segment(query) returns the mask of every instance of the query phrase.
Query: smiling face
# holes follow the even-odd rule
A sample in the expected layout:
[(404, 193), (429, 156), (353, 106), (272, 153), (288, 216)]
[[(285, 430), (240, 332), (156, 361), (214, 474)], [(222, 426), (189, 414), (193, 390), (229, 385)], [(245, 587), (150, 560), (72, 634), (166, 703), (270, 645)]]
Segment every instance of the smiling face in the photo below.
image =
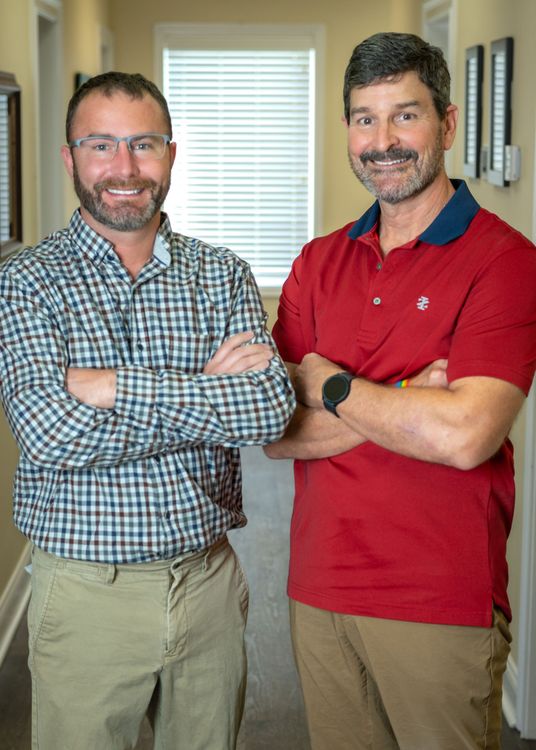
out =
[(350, 95), (350, 117), (348, 125), (348, 151), (351, 167), (357, 177), (374, 196), (385, 203), (396, 204), (422, 192), (444, 173), (444, 151), (452, 145), (456, 128), (457, 108), (449, 104), (444, 120), (440, 120), (429, 89), (414, 72), (408, 72), (393, 80), (385, 80), (360, 88), (354, 88)]
[[(138, 161), (129, 150), (125, 142), (121, 142), (113, 159), (108, 161), (92, 157), (90, 153), (78, 148), (63, 147), (62, 154), (65, 165), (73, 180), (75, 190), (80, 200), (81, 214), (85, 221), (103, 236), (107, 236), (106, 229), (123, 232), (137, 231), (154, 222), (155, 230), (159, 223), (159, 211), (169, 190), (171, 169), (175, 154), (175, 143), (169, 144), (162, 159)], [(145, 133), (167, 133), (166, 119), (158, 103), (148, 94), (139, 100), (119, 91), (109, 97), (95, 90), (81, 101), (76, 111), (71, 130), (72, 140), (92, 135), (123, 136)]]

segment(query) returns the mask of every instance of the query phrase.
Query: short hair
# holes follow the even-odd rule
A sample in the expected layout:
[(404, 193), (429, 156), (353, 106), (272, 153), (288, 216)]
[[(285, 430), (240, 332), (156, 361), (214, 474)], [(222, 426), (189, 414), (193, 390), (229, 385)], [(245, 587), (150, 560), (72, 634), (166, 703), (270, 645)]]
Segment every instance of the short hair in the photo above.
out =
[(355, 47), (345, 72), (343, 93), (345, 118), (349, 123), (350, 115), (350, 96), (352, 89), (364, 87), (385, 80), (395, 80), (407, 72), (413, 71), (430, 90), (436, 110), (441, 120), (445, 116), (447, 108), (450, 103), (450, 76), (447, 64), (441, 50), (413, 34), (382, 32), (369, 37)]
[(68, 104), (66, 120), (66, 132), (67, 142), (70, 142), (72, 125), (78, 107), (81, 101), (91, 93), (95, 91), (99, 91), (108, 97), (119, 91), (128, 95), (133, 99), (141, 99), (147, 94), (153, 98), (159, 105), (166, 120), (168, 135), (172, 138), (172, 124), (167, 101), (156, 85), (139, 73), (132, 74), (115, 71), (111, 71), (90, 78), (75, 91)]

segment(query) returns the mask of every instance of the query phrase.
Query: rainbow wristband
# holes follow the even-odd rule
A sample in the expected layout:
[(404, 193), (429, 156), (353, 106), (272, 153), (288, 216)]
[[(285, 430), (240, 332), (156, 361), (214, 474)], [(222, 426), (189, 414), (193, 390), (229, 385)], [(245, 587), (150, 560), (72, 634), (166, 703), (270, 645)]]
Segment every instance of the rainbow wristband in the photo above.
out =
[(404, 388), (408, 387), (409, 383), (409, 379), (404, 379), (399, 381), (398, 380), (395, 384), (395, 387), (400, 388)]

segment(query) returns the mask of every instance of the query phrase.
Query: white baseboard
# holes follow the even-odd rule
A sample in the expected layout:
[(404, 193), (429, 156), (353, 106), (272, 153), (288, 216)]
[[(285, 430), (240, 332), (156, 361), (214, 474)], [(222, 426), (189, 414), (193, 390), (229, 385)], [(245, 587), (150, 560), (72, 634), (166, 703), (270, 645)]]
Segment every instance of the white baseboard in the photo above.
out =
[(21, 557), (0, 599), (0, 667), (3, 661), (26, 608), (30, 595), (30, 577), (24, 568), (30, 562), (30, 545), (28, 544)]
[(510, 728), (517, 728), (516, 722), (517, 718), (517, 696), (518, 672), (516, 662), (509, 656), (507, 666), (503, 681), (503, 693), (502, 704), (504, 716)]

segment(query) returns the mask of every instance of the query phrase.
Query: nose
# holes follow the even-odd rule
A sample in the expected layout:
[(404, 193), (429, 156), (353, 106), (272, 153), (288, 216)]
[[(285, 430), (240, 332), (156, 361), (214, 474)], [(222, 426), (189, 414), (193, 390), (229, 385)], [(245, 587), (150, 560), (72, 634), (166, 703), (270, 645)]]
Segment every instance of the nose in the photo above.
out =
[(400, 142), (397, 130), (396, 124), (389, 119), (378, 123), (375, 133), (374, 143), (375, 147), (378, 151), (387, 151), (394, 146), (398, 146)]
[(139, 166), (133, 154), (128, 147), (126, 141), (120, 141), (118, 144), (117, 150), (111, 163), (114, 173), (126, 176), (131, 176), (139, 173)]

